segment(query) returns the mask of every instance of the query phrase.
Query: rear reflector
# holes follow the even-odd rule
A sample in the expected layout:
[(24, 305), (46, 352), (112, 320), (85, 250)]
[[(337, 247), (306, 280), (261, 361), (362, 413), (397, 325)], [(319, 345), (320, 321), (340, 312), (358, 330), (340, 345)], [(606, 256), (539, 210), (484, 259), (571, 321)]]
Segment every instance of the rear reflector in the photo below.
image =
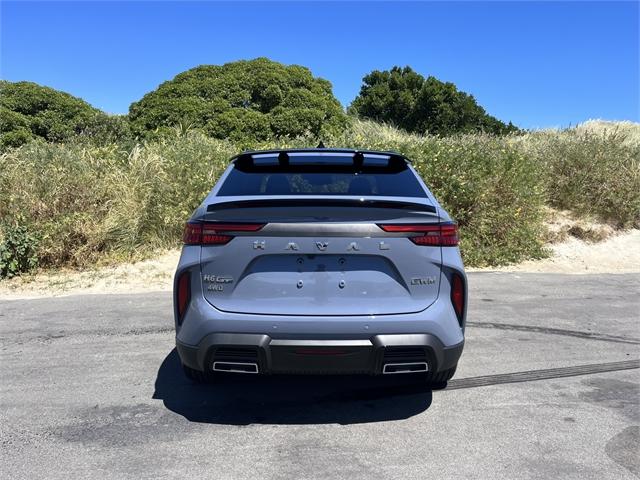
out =
[(412, 233), (421, 234), (408, 237), (411, 241), (418, 245), (429, 246), (457, 246), (459, 242), (457, 224), (453, 223), (442, 223), (440, 224), (381, 224), (378, 226), (387, 232), (408, 233)]
[(464, 312), (465, 296), (465, 292), (464, 283), (460, 275), (453, 273), (451, 281), (451, 301), (457, 316), (460, 324), (462, 323), (463, 316)]
[(186, 245), (220, 245), (228, 243), (234, 237), (228, 233), (237, 232), (252, 232), (260, 230), (265, 224), (245, 224), (202, 222), (189, 222), (185, 224), (183, 236), (183, 243)]
[(189, 302), (190, 300), (190, 273), (191, 272), (187, 271), (182, 273), (178, 280), (177, 294), (177, 298), (178, 324), (181, 324)]

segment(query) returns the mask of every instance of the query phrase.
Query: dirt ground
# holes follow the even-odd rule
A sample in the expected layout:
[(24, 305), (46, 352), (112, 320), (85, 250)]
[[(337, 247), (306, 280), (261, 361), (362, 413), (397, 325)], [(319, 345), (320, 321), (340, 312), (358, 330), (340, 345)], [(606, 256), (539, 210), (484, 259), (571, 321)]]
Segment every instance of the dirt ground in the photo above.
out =
[(546, 273), (585, 274), (610, 273), (635, 273), (640, 272), (640, 230), (636, 229), (618, 235), (612, 236), (604, 241), (596, 243), (579, 239), (575, 237), (570, 237), (559, 243), (548, 245), (553, 254), (548, 258), (541, 260), (526, 261), (519, 264), (485, 269), (467, 269), (471, 271), (485, 270), (494, 271)]

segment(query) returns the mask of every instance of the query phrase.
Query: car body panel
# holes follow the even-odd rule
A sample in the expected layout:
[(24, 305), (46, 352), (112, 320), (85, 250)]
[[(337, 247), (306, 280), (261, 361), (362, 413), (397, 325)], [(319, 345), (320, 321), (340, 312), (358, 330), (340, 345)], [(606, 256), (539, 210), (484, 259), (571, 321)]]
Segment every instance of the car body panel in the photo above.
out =
[[(459, 248), (417, 245), (408, 238), (416, 234), (384, 232), (380, 224), (406, 224), (437, 225), (451, 220), (413, 168), (408, 164), (424, 192), (424, 197), (331, 195), (331, 203), (324, 202), (328, 195), (267, 195), (217, 196), (221, 186), (234, 167), (232, 163), (191, 217), (191, 222), (252, 223), (264, 225), (260, 230), (232, 232), (233, 239), (222, 245), (184, 245), (176, 273), (174, 291), (182, 274), (189, 277), (190, 290), (188, 306), (182, 316), (175, 305), (176, 341), (183, 351), (217, 348), (209, 342), (221, 335), (247, 335), (262, 339), (256, 346), (262, 349), (274, 341), (312, 342), (343, 341), (369, 341), (372, 346), (378, 336), (402, 336), (401, 343), (418, 335), (431, 339), (425, 347), (436, 349), (432, 358), (443, 358), (445, 349), (461, 353), (466, 319), (466, 278)], [(457, 315), (451, 300), (452, 278), (456, 274), (462, 279), (465, 291), (463, 317)], [(206, 353), (199, 352), (198, 359), (208, 359)], [(278, 206), (281, 199), (287, 199), (286, 205)], [(295, 348), (286, 354), (293, 359)], [(210, 364), (198, 366), (206, 371)], [(275, 342), (276, 352), (282, 347)]]

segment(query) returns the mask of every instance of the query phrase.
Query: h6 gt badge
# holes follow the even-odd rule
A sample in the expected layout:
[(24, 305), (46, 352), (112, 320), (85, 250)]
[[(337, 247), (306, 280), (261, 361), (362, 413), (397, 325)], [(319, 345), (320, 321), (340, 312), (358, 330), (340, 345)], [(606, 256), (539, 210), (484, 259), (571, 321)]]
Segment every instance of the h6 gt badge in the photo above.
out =
[(206, 290), (211, 291), (224, 291), (224, 284), (228, 284), (233, 282), (233, 278), (229, 276), (224, 276), (204, 274), (202, 277), (204, 283), (209, 283)]

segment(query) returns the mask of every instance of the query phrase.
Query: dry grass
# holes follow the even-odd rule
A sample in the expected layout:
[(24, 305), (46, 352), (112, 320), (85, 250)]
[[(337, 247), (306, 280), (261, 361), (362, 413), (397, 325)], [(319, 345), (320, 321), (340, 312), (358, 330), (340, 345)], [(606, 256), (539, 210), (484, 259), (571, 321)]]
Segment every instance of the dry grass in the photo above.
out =
[(613, 224), (620, 228), (640, 227), (640, 124), (629, 122), (615, 122), (591, 121), (574, 128), (561, 131), (551, 130), (534, 132), (521, 136), (512, 138), (513, 143), (533, 162), (540, 166), (545, 176), (545, 193), (548, 205), (561, 210), (571, 210), (574, 214), (590, 217)]

